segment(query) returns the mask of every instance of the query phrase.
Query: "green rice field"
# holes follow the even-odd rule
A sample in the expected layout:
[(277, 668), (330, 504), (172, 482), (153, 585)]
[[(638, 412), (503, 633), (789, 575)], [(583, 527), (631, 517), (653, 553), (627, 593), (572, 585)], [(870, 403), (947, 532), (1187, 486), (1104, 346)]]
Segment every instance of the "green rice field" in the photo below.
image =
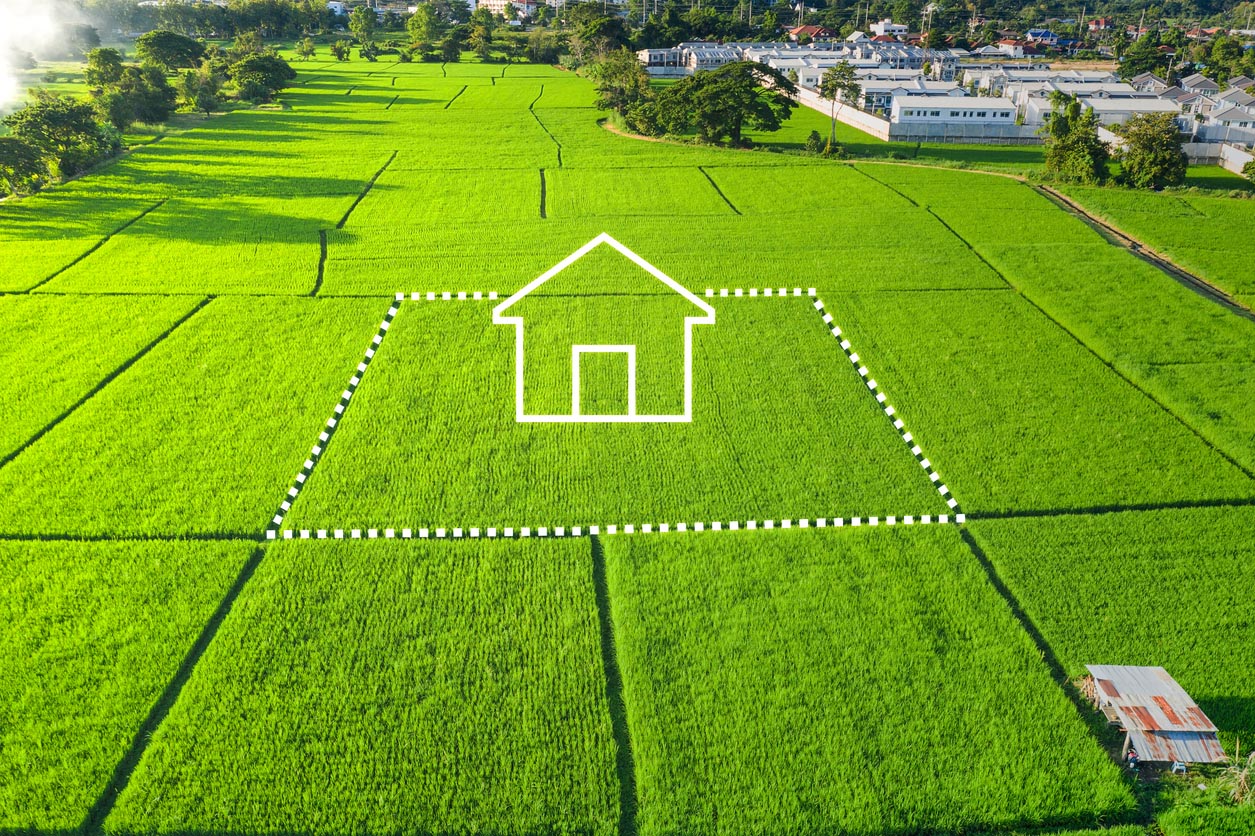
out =
[[(1033, 186), (1001, 174), (1039, 166), (1040, 149), (883, 148), (852, 164), (791, 153), (828, 119), (804, 108), (753, 152), (635, 140), (606, 130), (589, 81), (552, 66), (304, 61), (281, 106), (203, 118), (78, 180), (0, 206), (0, 684), (0, 835), (745, 836), (1251, 836), (1255, 809), (1217, 801), (1215, 767), (1160, 786), (1121, 765), (1118, 739), (1075, 687), (1087, 664), (1162, 665), (1191, 693), (1231, 754), (1255, 744), (1255, 318), (1208, 298), (1106, 239)], [(1253, 303), (1250, 199), (1073, 189), (1072, 199), (1249, 306)], [(552, 269), (604, 233), (639, 261), (605, 241), (555, 273)]]

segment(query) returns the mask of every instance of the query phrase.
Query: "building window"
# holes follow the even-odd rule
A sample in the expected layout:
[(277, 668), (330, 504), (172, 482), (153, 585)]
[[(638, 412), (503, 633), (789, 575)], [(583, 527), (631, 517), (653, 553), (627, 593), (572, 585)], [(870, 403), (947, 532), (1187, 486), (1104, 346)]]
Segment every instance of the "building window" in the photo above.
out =
[(931, 111), (930, 115), (934, 117), (939, 117), (940, 115), (940, 111), (936, 110), (932, 111)]
[(983, 111), (976, 114), (978, 118), (986, 118), (988, 113)]

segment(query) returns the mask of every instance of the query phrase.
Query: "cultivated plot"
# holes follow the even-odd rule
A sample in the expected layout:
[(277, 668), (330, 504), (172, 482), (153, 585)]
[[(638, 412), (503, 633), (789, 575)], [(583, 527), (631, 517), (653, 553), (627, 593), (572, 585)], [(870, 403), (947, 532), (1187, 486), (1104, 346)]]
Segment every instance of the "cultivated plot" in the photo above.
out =
[(0, 690), (0, 831), (68, 832), (79, 827), (98, 798), (105, 794), (117, 763), (123, 758), (150, 712), (255, 546), (248, 543), (115, 542), (111, 543), (0, 541)]
[(319, 832), (518, 834), (564, 833), (612, 836), (617, 832), (619, 794), (587, 540), (557, 543), (282, 543), (271, 547), (151, 744), (106, 826), (125, 833), (214, 832), (284, 833)]
[(1094, 517), (984, 521), (972, 525), (973, 534), (1070, 675), (1083, 677), (1085, 664), (1161, 665), (1168, 669), (1222, 731), (1223, 740), (1231, 752), (1236, 738), (1255, 739), (1255, 674), (1245, 649), (1255, 646), (1255, 627), (1250, 616), (1250, 591), (1255, 588), (1255, 567), (1250, 558), (1250, 534), (1255, 528), (1255, 508), (1231, 507), (1120, 513)]
[[(870, 380), (860, 376), (809, 296), (763, 298), (714, 298), (718, 324), (694, 331), (693, 421), (686, 424), (522, 424), (515, 422), (514, 328), (492, 325), (487, 302), (403, 302), (332, 440), (284, 522), (289, 529), (411, 529), (469, 530), (645, 524), (935, 515), (954, 513), (909, 446), (927, 443), (902, 436)], [(568, 318), (603, 312), (602, 297), (571, 297)], [(670, 345), (651, 328), (637, 332), (641, 352)], [(571, 397), (570, 380), (561, 388), (554, 377), (551, 398)], [(641, 298), (623, 296), (621, 310), (633, 310)]]
[(275, 498), (286, 488), (344, 385), (344, 370), (351, 369), (378, 323), (379, 300), (252, 299), (225, 297), (210, 302), (147, 355), (0, 470), (0, 532), (7, 534), (114, 535), (212, 533), (257, 534), (264, 526)]
[(968, 512), (1042, 511), (1167, 502), (1243, 499), (1255, 496), (1255, 482), (1175, 418), (1120, 377), (1015, 293), (953, 293), (853, 294), (831, 300), (838, 315), (860, 339), (862, 353), (890, 392), (899, 393), (904, 420), (927, 434), (931, 452), (961, 489)]
[(610, 598), (635, 763), (639, 834), (875, 833), (924, 832), (1082, 821), (1132, 810), (1133, 802), (1114, 765), (1092, 738), (954, 529), (918, 528), (847, 532), (789, 531), (766, 537), (741, 533), (724, 537), (612, 538), (605, 541)]
[(0, 413), (6, 417), (0, 424), (0, 461), (5, 461), (88, 394), (195, 308), (200, 299), (183, 297), (55, 297), (11, 296), (0, 298), (0, 368), (4, 369), (6, 387), (0, 397)]

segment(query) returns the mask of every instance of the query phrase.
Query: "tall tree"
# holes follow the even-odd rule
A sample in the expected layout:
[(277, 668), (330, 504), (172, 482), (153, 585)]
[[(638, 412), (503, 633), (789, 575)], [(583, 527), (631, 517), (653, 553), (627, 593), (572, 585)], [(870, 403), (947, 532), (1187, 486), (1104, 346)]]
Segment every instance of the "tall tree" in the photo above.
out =
[(116, 136), (111, 136), (96, 119), (96, 112), (90, 103), (42, 90), (37, 90), (33, 101), (24, 108), (4, 118), (3, 123), (8, 125), (13, 136), (39, 151), (54, 175), (68, 177), (78, 173), (117, 148), (119, 143)]
[(103, 87), (116, 83), (122, 77), (123, 65), (121, 54), (115, 49), (109, 48), (98, 48), (92, 50), (88, 53), (86, 65), (84, 72), (84, 80), (90, 87)]
[(708, 72), (700, 72), (679, 81), (659, 94), (656, 100), (658, 125), (665, 131), (677, 134), (695, 130), (700, 141), (716, 143), (726, 138), (731, 145), (739, 147), (748, 144), (743, 134), (745, 128), (767, 131), (776, 131), (792, 112), (797, 87), (779, 71), (757, 62), (733, 62)]
[(195, 68), (204, 53), (204, 46), (195, 40), (168, 30), (155, 30), (140, 36), (136, 42), (136, 51), (141, 61), (156, 64), (170, 70), (182, 68)]
[(413, 42), (421, 44), (431, 44), (440, 36), (440, 23), (435, 10), (430, 3), (422, 2), (417, 5), (415, 12), (406, 22), (406, 27)]
[(1077, 97), (1054, 91), (1050, 98), (1052, 108), (1040, 132), (1046, 143), (1045, 170), (1062, 181), (1095, 184), (1104, 182), (1109, 174), (1107, 166), (1110, 156), (1110, 149), (1097, 135), (1099, 123), (1097, 116), (1092, 110), (1084, 110)]
[(367, 6), (360, 6), (353, 9), (349, 17), (349, 29), (364, 50), (372, 49), (377, 23), (377, 16), (374, 10)]
[(0, 137), (0, 184), (6, 193), (14, 195), (27, 193), (37, 188), (39, 181), (47, 172), (46, 166), (38, 149), (17, 137)]
[(1118, 155), (1121, 165), (1120, 181), (1139, 188), (1161, 189), (1167, 186), (1181, 185), (1185, 180), (1188, 162), (1182, 146), (1181, 135), (1172, 113), (1167, 113), (1136, 114), (1117, 130), (1126, 143)]
[(591, 66), (588, 73), (596, 88), (598, 95), (597, 108), (604, 110), (612, 110), (623, 116), (631, 107), (651, 98), (650, 76), (634, 53), (622, 48), (609, 54), (606, 59)]
[(819, 91), (821, 96), (830, 101), (831, 121), (828, 149), (830, 152), (836, 141), (836, 124), (838, 111), (842, 102), (857, 102), (862, 92), (854, 66), (847, 61), (842, 61), (827, 70), (822, 78)]

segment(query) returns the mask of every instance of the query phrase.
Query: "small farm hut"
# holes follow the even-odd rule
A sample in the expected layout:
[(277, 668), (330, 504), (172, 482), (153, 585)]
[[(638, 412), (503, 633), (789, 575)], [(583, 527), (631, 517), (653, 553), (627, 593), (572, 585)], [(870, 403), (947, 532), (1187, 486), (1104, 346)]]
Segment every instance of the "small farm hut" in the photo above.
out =
[(1091, 698), (1108, 719), (1126, 732), (1123, 755), (1130, 746), (1134, 747), (1143, 761), (1180, 764), (1221, 762), (1227, 759), (1218, 739), (1216, 727), (1181, 686), (1161, 667), (1086, 665), (1091, 677), (1087, 686)]

